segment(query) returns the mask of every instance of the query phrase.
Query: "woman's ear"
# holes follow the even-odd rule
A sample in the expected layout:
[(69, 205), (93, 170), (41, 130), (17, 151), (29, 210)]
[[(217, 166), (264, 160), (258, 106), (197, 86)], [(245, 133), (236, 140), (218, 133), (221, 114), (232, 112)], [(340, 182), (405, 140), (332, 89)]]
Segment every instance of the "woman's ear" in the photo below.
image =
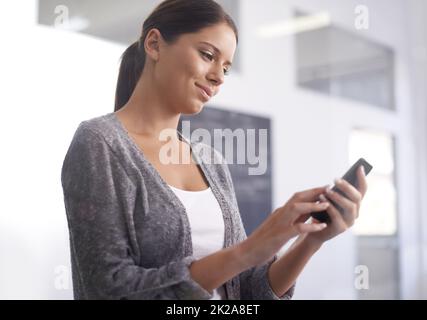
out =
[(152, 28), (148, 33), (144, 42), (144, 48), (147, 56), (148, 56), (155, 61), (158, 61), (159, 57), (160, 49), (160, 45), (163, 40), (162, 36), (159, 30), (155, 28)]

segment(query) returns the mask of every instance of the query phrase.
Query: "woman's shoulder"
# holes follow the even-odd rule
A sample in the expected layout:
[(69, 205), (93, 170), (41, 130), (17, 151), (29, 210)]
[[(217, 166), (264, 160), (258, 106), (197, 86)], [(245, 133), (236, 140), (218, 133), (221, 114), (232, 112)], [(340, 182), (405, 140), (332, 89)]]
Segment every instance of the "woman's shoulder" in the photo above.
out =
[(77, 127), (72, 138), (67, 154), (66, 158), (73, 157), (77, 157), (81, 158), (85, 157), (89, 159), (95, 159), (99, 162), (102, 157), (110, 159), (111, 153), (115, 153), (114, 148), (118, 139), (118, 131), (114, 122), (113, 114), (107, 114), (91, 118), (80, 122)]
[(126, 132), (122, 127), (115, 114), (116, 113), (109, 113), (91, 118), (81, 121), (78, 125), (73, 138), (73, 141), (78, 141), (86, 143), (87, 145), (98, 146), (103, 145), (112, 149), (113, 151), (118, 152), (120, 148), (130, 147), (130, 143), (126, 137)]
[(114, 130), (114, 124), (111, 123), (110, 114), (109, 114), (85, 120), (80, 122), (75, 132), (63, 162), (61, 175), (61, 179), (64, 191), (83, 195), (83, 191), (93, 187), (92, 183), (96, 183), (101, 188), (107, 188), (114, 184), (113, 179), (119, 181), (127, 183), (133, 188), (135, 183), (131, 180), (124, 165), (124, 159), (114, 148), (116, 144), (111, 144), (108, 140), (111, 135), (111, 130)]
[(98, 116), (81, 121), (76, 131), (76, 136), (83, 135), (94, 135), (105, 138), (109, 136), (115, 130), (114, 117), (114, 113), (110, 113)]

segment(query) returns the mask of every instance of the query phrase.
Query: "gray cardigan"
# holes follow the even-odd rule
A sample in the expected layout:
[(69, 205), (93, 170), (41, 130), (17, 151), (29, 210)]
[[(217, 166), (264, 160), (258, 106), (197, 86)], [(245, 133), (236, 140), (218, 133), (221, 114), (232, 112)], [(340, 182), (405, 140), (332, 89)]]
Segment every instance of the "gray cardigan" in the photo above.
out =
[[(189, 267), (195, 259), (192, 252), (191, 230), (184, 206), (152, 165), (145, 159), (142, 151), (131, 138), (115, 114), (111, 113), (79, 123), (63, 163), (61, 178), (70, 239), (72, 274), (75, 299), (208, 299), (213, 296), (190, 277)], [(200, 166), (222, 210), (225, 225), (224, 248), (240, 242), (246, 238), (227, 164), (218, 164), (218, 157), (222, 157), (216, 150), (204, 144), (190, 142), (195, 160)], [(267, 264), (251, 268), (226, 282), (225, 286), (228, 299), (291, 299), (294, 286), (283, 297), (277, 297), (271, 289), (267, 276), (268, 267), (278, 256), (274, 256)]]

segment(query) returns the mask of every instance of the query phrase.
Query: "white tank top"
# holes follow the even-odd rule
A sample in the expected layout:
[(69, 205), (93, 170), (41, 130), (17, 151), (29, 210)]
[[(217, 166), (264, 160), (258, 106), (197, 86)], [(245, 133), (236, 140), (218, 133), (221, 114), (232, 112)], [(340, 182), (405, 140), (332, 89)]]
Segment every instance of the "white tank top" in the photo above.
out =
[[(198, 259), (202, 258), (223, 248), (224, 238), (224, 222), (221, 208), (210, 187), (201, 191), (188, 191), (176, 188), (169, 185), (186, 209), (190, 225), (193, 248), (193, 255)], [(213, 296), (210, 300), (219, 300), (226, 299), (226, 295), (224, 285), (213, 291)]]

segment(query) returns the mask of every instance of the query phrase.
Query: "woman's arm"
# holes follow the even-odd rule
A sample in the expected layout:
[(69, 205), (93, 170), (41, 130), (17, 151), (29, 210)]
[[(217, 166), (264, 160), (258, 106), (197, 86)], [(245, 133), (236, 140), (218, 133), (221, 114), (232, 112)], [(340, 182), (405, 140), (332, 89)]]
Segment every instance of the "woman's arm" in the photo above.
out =
[(296, 281), (297, 278), (311, 257), (320, 249), (321, 243), (310, 241), (303, 235), (298, 238), (282, 257), (271, 264), (268, 273), (268, 278), (272, 289), (277, 296), (282, 296), (289, 290)]
[[(305, 216), (314, 211), (321, 211), (327, 208), (330, 204), (308, 203), (303, 201), (308, 201), (322, 193), (326, 189), (322, 187), (304, 191), (294, 195), (283, 207), (277, 209), (252, 233), (250, 237), (245, 239), (243, 234), (239, 236), (243, 241), (228, 249), (224, 249), (199, 260), (194, 262), (190, 267), (190, 271), (192, 278), (208, 291), (218, 287), (228, 280), (248, 269), (256, 266), (260, 266), (268, 262), (287, 241), (294, 236), (302, 233), (309, 234), (318, 232), (325, 228), (325, 224), (316, 224), (308, 225), (301, 222), (306, 220)], [(293, 259), (299, 258), (291, 255), (288, 260), (290, 264)], [(311, 247), (303, 246), (305, 252), (308, 252)], [(300, 260), (308, 253), (298, 255)], [(279, 276), (279, 274), (274, 273), (274, 275)]]
[(193, 262), (190, 267), (190, 271), (191, 277), (205, 289), (210, 292), (219, 287), (227, 281), (253, 266), (243, 260), (240, 252), (241, 248), (237, 245), (232, 247), (226, 248)]

